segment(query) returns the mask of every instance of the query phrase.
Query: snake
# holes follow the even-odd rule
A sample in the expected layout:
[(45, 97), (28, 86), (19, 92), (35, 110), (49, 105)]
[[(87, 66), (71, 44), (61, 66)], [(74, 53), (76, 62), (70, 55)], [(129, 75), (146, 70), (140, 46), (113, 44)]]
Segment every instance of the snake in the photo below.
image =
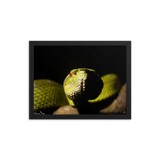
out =
[(93, 69), (87, 68), (80, 68), (76, 69), (72, 69), (69, 73), (64, 80), (63, 84), (61, 84), (52, 80), (48, 79), (40, 79), (34, 80), (34, 111), (47, 110), (52, 108), (59, 107), (66, 105), (71, 105), (72, 107), (79, 108), (82, 106), (85, 106), (85, 104), (94, 104), (99, 102), (104, 101), (117, 94), (120, 90), (122, 85), (119, 77), (114, 73), (109, 73), (100, 77), (98, 73)]

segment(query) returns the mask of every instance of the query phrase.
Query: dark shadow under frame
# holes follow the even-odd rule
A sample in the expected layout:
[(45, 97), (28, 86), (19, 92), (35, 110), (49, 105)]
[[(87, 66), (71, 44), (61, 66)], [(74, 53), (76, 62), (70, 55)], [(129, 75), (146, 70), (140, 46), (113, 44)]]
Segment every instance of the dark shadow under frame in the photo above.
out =
[[(29, 119), (131, 119), (131, 41), (29, 41)], [(127, 85), (126, 102), (126, 110), (127, 110), (126, 114), (100, 114), (76, 115), (35, 115), (33, 109), (33, 90), (34, 72), (34, 46), (125, 46), (126, 48), (126, 81)]]

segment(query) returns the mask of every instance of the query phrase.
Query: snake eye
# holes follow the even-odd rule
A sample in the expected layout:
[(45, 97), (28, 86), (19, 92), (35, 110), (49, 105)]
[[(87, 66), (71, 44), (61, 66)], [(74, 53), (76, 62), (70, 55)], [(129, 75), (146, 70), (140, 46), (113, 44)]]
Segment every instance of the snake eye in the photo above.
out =
[(75, 75), (77, 75), (75, 74), (79, 71), (77, 70), (76, 70), (72, 72), (74, 76)]

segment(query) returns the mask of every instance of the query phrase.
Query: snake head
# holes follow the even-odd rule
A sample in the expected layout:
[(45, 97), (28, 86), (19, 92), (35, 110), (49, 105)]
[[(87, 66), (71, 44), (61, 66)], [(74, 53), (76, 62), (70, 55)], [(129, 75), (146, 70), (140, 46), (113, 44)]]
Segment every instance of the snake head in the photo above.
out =
[(74, 102), (78, 102), (79, 104), (89, 101), (87, 100), (91, 100), (97, 98), (99, 94), (100, 94), (103, 87), (103, 83), (100, 77), (95, 71), (96, 70), (85, 68), (78, 68), (80, 69), (75, 69), (71, 70), (65, 79), (63, 84), (64, 90), (68, 98)]

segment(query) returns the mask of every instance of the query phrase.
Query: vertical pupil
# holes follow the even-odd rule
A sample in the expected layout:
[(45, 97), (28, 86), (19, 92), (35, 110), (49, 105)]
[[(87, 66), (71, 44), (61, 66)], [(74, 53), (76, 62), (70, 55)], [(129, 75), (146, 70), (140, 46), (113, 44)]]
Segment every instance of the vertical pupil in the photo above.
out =
[(76, 75), (77, 71), (77, 70), (69, 73), (72, 75)]

